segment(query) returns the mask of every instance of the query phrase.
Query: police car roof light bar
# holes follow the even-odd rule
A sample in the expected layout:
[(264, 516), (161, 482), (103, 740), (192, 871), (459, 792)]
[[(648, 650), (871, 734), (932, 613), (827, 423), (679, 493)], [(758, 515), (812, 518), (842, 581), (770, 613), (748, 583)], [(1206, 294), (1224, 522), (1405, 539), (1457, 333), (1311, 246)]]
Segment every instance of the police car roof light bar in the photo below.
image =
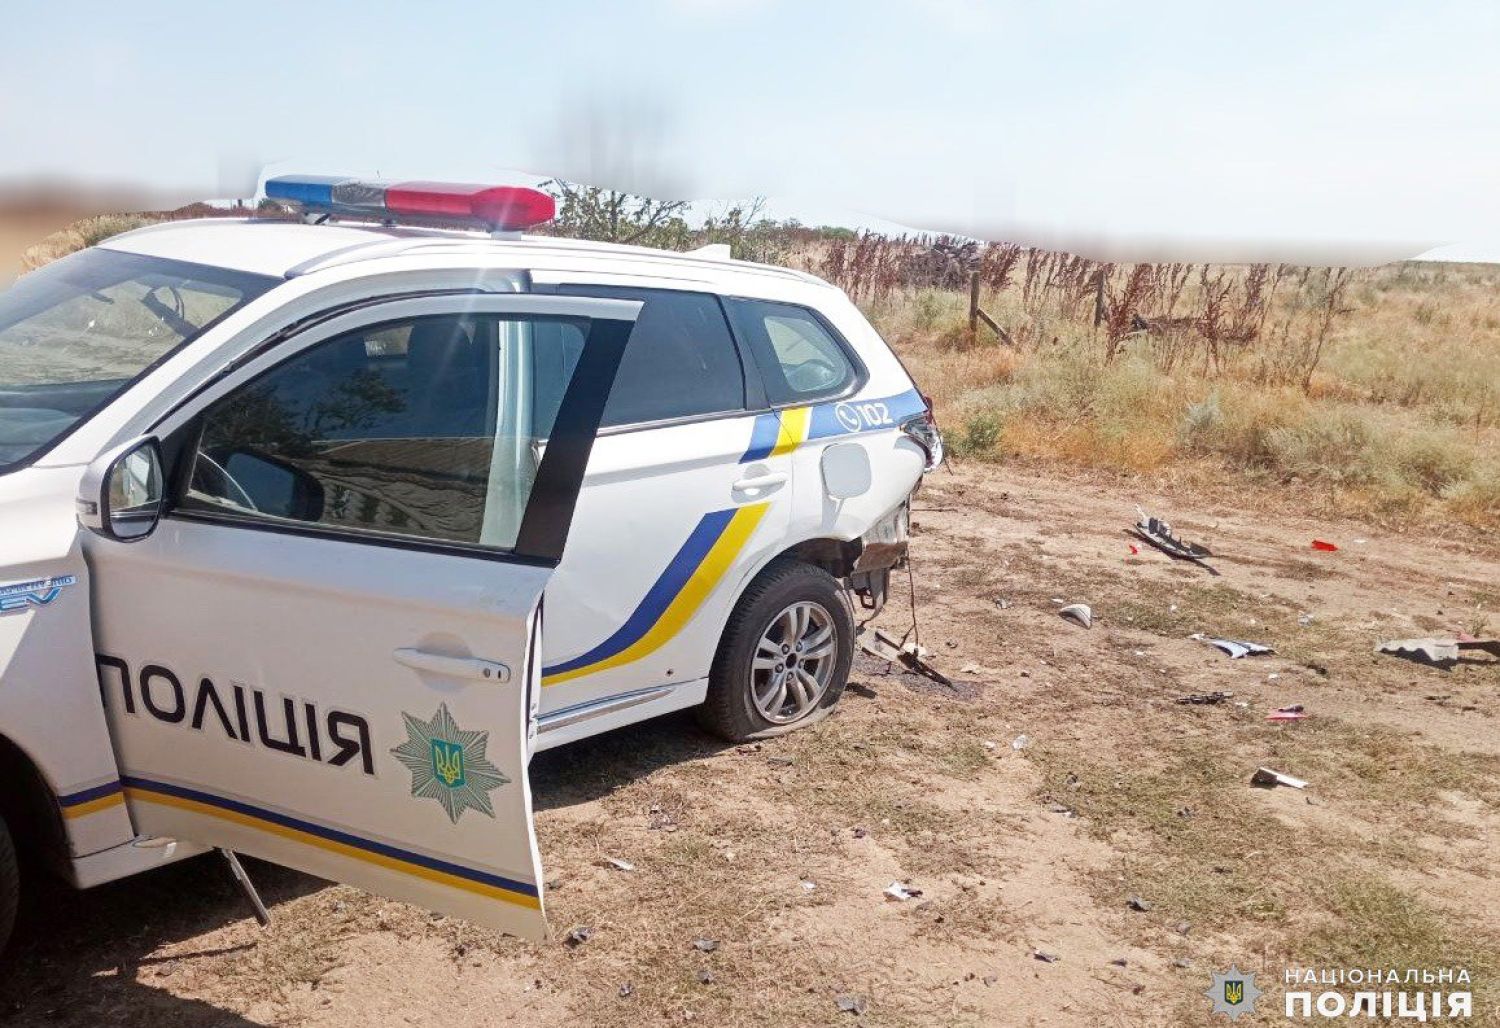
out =
[(264, 185), (267, 198), (295, 204), (312, 214), (355, 216), (390, 221), (413, 221), (468, 225), (503, 232), (519, 231), (554, 219), (556, 211), (555, 201), (549, 194), (532, 188), (454, 183), (424, 182), (379, 183), (329, 176), (286, 175), (268, 179)]

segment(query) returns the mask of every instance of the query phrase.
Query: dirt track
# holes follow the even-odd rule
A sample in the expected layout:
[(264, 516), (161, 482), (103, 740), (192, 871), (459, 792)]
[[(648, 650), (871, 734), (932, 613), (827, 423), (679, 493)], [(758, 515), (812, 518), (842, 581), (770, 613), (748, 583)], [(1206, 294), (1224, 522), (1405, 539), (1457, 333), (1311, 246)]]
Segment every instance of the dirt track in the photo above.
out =
[[(919, 498), (913, 551), (923, 641), (961, 685), (957, 693), (862, 662), (836, 716), (809, 731), (753, 747), (726, 747), (694, 731), (688, 718), (667, 719), (538, 757), (533, 772), (551, 921), (560, 936), (577, 924), (594, 928), (589, 942), (535, 948), (275, 868), (252, 863), (278, 923), (259, 931), (213, 861), (199, 860), (80, 896), (54, 889), (37, 898), (0, 991), (0, 1023), (205, 1025), (286, 1024), (1207, 1024), (1209, 972), (1233, 962), (1261, 972), (1263, 1023), (1279, 1023), (1282, 967), (1469, 966), (1476, 976), (1476, 1023), (1495, 1023), (1500, 887), (1492, 862), (1500, 827), (1500, 735), (1495, 732), (1500, 665), (1475, 661), (1445, 672), (1371, 654), (1375, 639), (1453, 628), (1500, 631), (1500, 553), (1495, 548), (1284, 515), (1262, 518), (1219, 504), (1131, 492), (1112, 484), (969, 466), (937, 476)], [(1145, 548), (1133, 555), (1124, 532), (1139, 501), (1220, 554), (1217, 579)], [(1269, 642), (1278, 655), (1234, 662), (1186, 636), (1199, 631)], [(1247, 785), (1258, 763), (1311, 780), (1307, 793)], [(1098, 620), (1089, 631), (1058, 618), (1054, 599), (1092, 603)], [(1301, 724), (1267, 724), (1266, 712), (1301, 702), (1312, 716)], [(1236, 695), (1219, 706), (1179, 706), (1177, 696), (1219, 689)], [(881, 892), (896, 879), (923, 891), (919, 899), (890, 903)], [(897, 601), (879, 622), (901, 632), (907, 612)], [(838, 996), (860, 996), (864, 1014), (839, 1012)], [(1314, 536), (1339, 543), (1337, 554), (1312, 551)], [(607, 856), (632, 861), (634, 872), (607, 867)]]

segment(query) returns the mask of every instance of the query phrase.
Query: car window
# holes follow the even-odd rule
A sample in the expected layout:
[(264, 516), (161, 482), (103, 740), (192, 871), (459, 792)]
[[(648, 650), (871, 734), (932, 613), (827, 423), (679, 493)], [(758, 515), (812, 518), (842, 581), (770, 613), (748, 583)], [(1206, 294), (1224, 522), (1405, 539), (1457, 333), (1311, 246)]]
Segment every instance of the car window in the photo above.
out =
[(742, 410), (745, 405), (743, 367), (717, 297), (702, 293), (582, 284), (559, 287), (566, 294), (641, 300), (643, 305), (623, 357), (601, 422), (604, 426), (615, 426)]
[(574, 365), (537, 360), (540, 339), (581, 353), (587, 323), (572, 319), (464, 315), (423, 317), (352, 332), (312, 347), (216, 402), (204, 415), (189, 486), (180, 506), (246, 518), (314, 523), (328, 527), (511, 549), (558, 405), (547, 399), (539, 415), (537, 399), (563, 395)]
[(725, 304), (741, 337), (746, 340), (762, 374), (768, 398), (773, 405), (803, 402), (844, 393), (856, 379), (857, 371), (842, 347), (829, 331), (809, 310), (793, 305), (757, 300), (725, 298)]
[(224, 269), (96, 248), (85, 249), (30, 273), (0, 295), (0, 473), (28, 462), (108, 403), (140, 375), (224, 317), (275, 285), (275, 280)]

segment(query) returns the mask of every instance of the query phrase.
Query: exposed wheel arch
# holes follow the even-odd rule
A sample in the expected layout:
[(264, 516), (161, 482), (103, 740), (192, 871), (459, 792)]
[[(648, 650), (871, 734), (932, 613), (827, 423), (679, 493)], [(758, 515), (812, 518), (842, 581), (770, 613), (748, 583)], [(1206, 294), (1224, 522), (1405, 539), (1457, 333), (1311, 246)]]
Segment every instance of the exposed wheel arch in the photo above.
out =
[(0, 814), (8, 824), (16, 847), (23, 855), (57, 871), (65, 869), (69, 859), (67, 838), (54, 792), (37, 765), (23, 749), (8, 737), (0, 734), (0, 781), (7, 785), (0, 793)]

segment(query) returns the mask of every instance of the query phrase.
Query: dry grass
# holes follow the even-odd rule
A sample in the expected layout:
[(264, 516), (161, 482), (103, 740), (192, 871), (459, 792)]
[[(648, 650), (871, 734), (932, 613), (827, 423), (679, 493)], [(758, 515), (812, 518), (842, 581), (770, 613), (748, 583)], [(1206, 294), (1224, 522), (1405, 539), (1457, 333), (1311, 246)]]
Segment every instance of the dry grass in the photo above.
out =
[[(1206, 484), (1229, 476), (1264, 488), (1304, 492), (1332, 512), (1367, 514), (1401, 524), (1438, 516), (1483, 528), (1500, 522), (1500, 267), (1408, 264), (1342, 273), (1317, 269), (1090, 265), (1041, 256), (1038, 267), (984, 291), (981, 303), (1017, 340), (1015, 348), (967, 331), (967, 293), (956, 288), (902, 287), (889, 253), (864, 276), (844, 274), (880, 331), (892, 342), (932, 397), (959, 456), (1016, 459), (1146, 474), (1173, 472)], [(1105, 287), (1097, 325), (1092, 283), (1102, 273)]]

